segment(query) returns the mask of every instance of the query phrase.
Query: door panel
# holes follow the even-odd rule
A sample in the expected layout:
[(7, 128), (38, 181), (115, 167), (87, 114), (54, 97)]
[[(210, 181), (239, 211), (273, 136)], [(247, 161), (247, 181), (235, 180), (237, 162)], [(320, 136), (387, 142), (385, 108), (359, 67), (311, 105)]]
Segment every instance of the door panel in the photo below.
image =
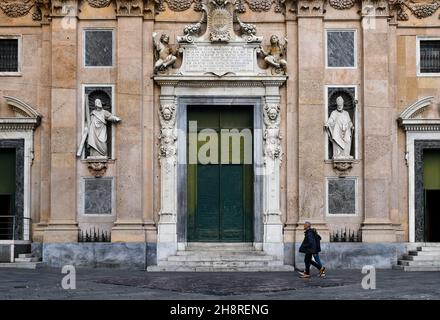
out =
[[(207, 163), (188, 164), (187, 171), (187, 237), (188, 241), (252, 241), (253, 237), (253, 179), (252, 150), (253, 146), (252, 137), (253, 111), (251, 107), (233, 106), (225, 107), (217, 106), (213, 107), (207, 106), (189, 106), (188, 111), (188, 121), (197, 121), (198, 134), (201, 130), (208, 129), (214, 130), (219, 135), (216, 144), (218, 148), (218, 162), (206, 164)], [(239, 146), (240, 156), (235, 158), (236, 162), (232, 162), (233, 140), (230, 136), (225, 138), (231, 141), (222, 144), (222, 129), (236, 129), (240, 132), (245, 128), (250, 134), (248, 146), (250, 149), (250, 162), (244, 163), (244, 152), (245, 138), (241, 137)], [(197, 141), (197, 148), (191, 148), (188, 141), (188, 151), (197, 149), (197, 153), (209, 140), (204, 141)], [(229, 151), (229, 161), (220, 160), (221, 156), (224, 151)]]

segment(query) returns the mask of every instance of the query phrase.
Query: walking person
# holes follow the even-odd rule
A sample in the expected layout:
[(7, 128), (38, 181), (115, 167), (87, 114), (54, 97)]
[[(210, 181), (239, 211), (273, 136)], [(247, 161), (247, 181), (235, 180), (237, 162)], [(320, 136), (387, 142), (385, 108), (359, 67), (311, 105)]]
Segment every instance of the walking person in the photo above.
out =
[[(301, 278), (310, 278), (310, 265), (312, 265), (318, 269), (320, 273), (320, 277), (325, 275), (325, 269), (322, 265), (319, 257), (320, 247), (320, 242), (321, 238), (314, 229), (311, 228), (311, 223), (307, 221), (304, 224), (304, 232), (305, 236), (303, 241), (298, 251), (305, 254), (305, 260), (304, 258), (305, 266), (305, 271), (301, 273)], [(315, 254), (315, 261), (312, 260), (312, 258)]]

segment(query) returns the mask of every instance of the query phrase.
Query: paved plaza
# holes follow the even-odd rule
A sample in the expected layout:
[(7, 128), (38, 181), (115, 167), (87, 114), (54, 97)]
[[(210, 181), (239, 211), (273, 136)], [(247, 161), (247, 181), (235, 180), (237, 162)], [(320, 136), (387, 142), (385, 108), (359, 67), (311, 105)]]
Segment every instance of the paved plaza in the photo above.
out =
[(361, 283), (365, 275), (359, 270), (329, 270), (326, 278), (318, 278), (315, 273), (311, 279), (300, 279), (297, 273), (287, 272), (235, 273), (231, 272), (219, 273), (158, 273), (136, 270), (76, 268), (76, 289), (66, 290), (62, 288), (62, 279), (67, 275), (61, 273), (61, 269), (43, 268), (34, 270), (2, 268), (0, 272), (0, 299), (166, 299), (202, 299), (217, 300), (224, 299), (233, 300), (238, 299), (242, 300), (317, 299), (361, 299), (365, 300), (404, 299), (440, 299), (440, 272), (406, 272), (398, 270), (376, 270), (376, 289), (364, 290)]

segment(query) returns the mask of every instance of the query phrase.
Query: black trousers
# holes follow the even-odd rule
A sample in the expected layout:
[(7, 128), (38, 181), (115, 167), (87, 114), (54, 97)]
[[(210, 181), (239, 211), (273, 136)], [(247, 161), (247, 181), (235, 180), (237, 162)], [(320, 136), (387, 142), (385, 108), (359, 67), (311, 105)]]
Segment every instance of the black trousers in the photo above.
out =
[(322, 267), (323, 266), (319, 264), (312, 260), (312, 258), (313, 254), (309, 253), (305, 254), (305, 260), (304, 258), (305, 266), (305, 273), (310, 274), (310, 265), (312, 265), (318, 269), (319, 271)]

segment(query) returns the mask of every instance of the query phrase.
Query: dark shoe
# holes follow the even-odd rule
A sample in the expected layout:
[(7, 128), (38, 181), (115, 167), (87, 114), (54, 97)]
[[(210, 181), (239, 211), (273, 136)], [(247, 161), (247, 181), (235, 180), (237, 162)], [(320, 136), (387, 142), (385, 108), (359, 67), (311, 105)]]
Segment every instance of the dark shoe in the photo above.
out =
[(323, 267), (319, 270), (319, 275), (320, 277), (324, 277), (327, 275), (325, 273), (326, 269), (327, 268)]

